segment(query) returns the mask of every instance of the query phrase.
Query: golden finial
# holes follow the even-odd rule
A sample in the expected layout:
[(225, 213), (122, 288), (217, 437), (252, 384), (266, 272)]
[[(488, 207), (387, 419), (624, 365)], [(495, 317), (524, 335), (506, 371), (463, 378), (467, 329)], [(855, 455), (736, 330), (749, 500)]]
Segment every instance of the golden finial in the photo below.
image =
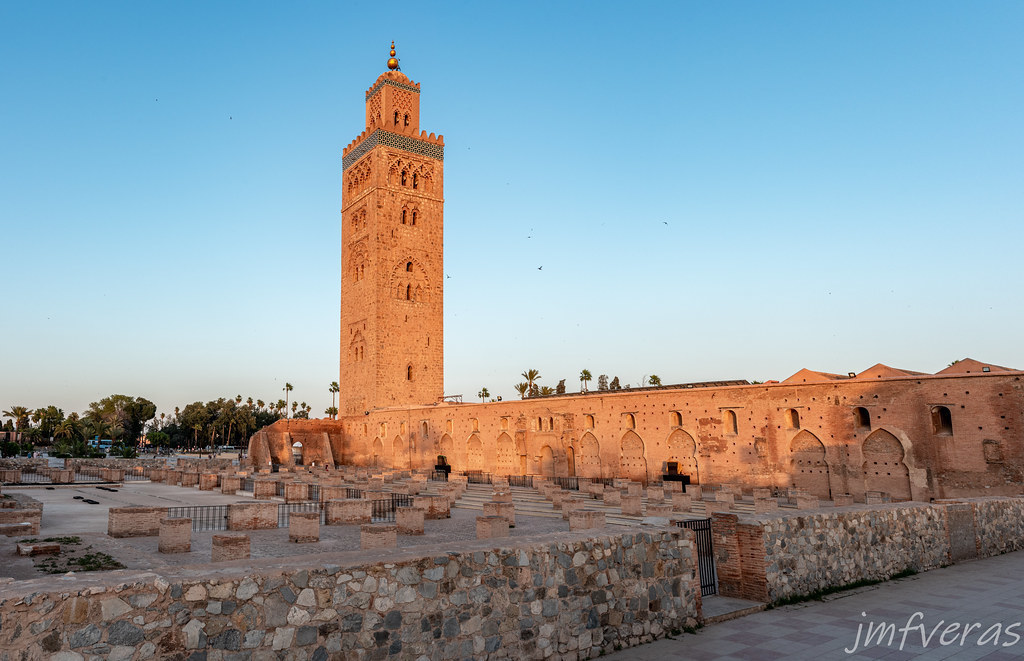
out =
[(396, 53), (394, 41), (393, 40), (391, 44), (390, 57), (387, 62), (387, 67), (391, 70), (400, 70), (399, 66), (399, 62), (396, 57)]

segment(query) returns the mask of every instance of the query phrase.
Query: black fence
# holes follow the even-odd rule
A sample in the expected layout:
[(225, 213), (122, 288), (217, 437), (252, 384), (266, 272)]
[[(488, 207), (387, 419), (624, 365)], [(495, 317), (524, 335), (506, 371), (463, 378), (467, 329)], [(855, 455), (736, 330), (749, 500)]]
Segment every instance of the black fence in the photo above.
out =
[(255, 482), (254, 478), (247, 478), (242, 479), (240, 489), (241, 491), (252, 492), (254, 491), (254, 486)]
[(448, 482), (448, 472), (444, 471), (432, 471), (428, 479), (431, 481)]
[(616, 478), (610, 477), (596, 477), (592, 478), (589, 478), (592, 483), (598, 483), (602, 484), (606, 486), (614, 486), (614, 482)]
[(279, 497), (285, 497), (285, 487), (284, 482), (278, 481), (276, 484), (276, 495)]
[(136, 467), (131, 469), (125, 470), (124, 479), (126, 481), (143, 481), (149, 479), (145, 472), (145, 469), (141, 467)]
[(576, 477), (552, 477), (551, 480), (562, 489), (571, 490), (579, 490), (579, 479)]
[(376, 499), (371, 501), (371, 521), (375, 523), (380, 522), (394, 522), (396, 518), (395, 514), (397, 507), (408, 507), (412, 506), (412, 497), (406, 494), (391, 494), (390, 498), (384, 499)]
[(75, 469), (74, 482), (101, 482), (106, 481), (103, 477), (103, 469), (94, 467), (79, 467)]
[(320, 485), (316, 484), (310, 484), (308, 488), (308, 499), (311, 501), (317, 502), (321, 501), (321, 490)]
[(712, 530), (712, 519), (707, 518), (703, 519), (683, 520), (676, 522), (679, 527), (690, 529), (694, 531), (698, 558), (698, 567), (701, 585), (701, 594), (705, 596), (717, 594), (717, 582), (714, 558)]
[(325, 524), (325, 509), (322, 503), (316, 502), (302, 502), (300, 503), (287, 503), (278, 505), (278, 527), (288, 527), (290, 514), (297, 512), (319, 512), (321, 525)]
[(192, 518), (192, 531), (196, 532), (201, 531), (228, 530), (228, 505), (214, 505), (212, 506), (194, 506), (172, 507), (168, 508), (168, 518)]
[(353, 499), (360, 499), (363, 497), (363, 493), (361, 489), (352, 487), (346, 487), (346, 498)]
[(533, 476), (525, 475), (508, 475), (507, 480), (510, 487), (533, 487)]
[(484, 473), (480, 471), (469, 471), (463, 473), (467, 478), (467, 483), (472, 484), (492, 484), (492, 475), (489, 473)]

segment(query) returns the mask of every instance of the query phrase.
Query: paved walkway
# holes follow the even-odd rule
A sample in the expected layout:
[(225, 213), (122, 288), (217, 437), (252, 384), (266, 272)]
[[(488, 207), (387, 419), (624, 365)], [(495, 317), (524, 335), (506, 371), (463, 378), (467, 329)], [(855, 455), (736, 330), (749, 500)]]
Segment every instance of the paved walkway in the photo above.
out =
[[(1024, 551), (992, 558), (964, 563), (869, 587), (830, 596), (827, 600), (782, 607), (707, 626), (694, 634), (685, 634), (601, 657), (613, 661), (672, 661), (680, 659), (699, 661), (721, 660), (768, 661), (784, 659), (824, 661), (854, 659), (984, 660), (999, 661), (1024, 658)], [(884, 624), (895, 624), (890, 645), (888, 629), (884, 634), (884, 642), (880, 646), (877, 634), (865, 645), (868, 628), (876, 629)], [(921, 624), (930, 639), (923, 645)], [(900, 651), (904, 627), (907, 631), (905, 643)]]

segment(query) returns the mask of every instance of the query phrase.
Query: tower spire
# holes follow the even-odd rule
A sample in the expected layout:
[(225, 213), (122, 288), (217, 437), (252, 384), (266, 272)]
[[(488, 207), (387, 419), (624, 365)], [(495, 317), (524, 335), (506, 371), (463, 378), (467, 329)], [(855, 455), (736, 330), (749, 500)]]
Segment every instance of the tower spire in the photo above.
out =
[(389, 70), (400, 70), (399, 61), (396, 57), (396, 53), (394, 40), (392, 40), (391, 45), (390, 53), (390, 57), (387, 62), (387, 66)]

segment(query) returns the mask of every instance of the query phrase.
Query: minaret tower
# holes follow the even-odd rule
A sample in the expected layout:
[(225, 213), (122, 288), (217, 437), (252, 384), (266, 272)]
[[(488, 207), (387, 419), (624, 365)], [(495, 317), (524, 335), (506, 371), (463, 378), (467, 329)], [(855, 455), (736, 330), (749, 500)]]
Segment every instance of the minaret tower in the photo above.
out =
[(420, 86), (401, 72), (393, 41), (386, 70), (365, 93), (366, 128), (343, 152), (340, 392), (339, 414), (350, 415), (381, 407), (430, 404), (443, 397), (443, 136), (420, 131)]

